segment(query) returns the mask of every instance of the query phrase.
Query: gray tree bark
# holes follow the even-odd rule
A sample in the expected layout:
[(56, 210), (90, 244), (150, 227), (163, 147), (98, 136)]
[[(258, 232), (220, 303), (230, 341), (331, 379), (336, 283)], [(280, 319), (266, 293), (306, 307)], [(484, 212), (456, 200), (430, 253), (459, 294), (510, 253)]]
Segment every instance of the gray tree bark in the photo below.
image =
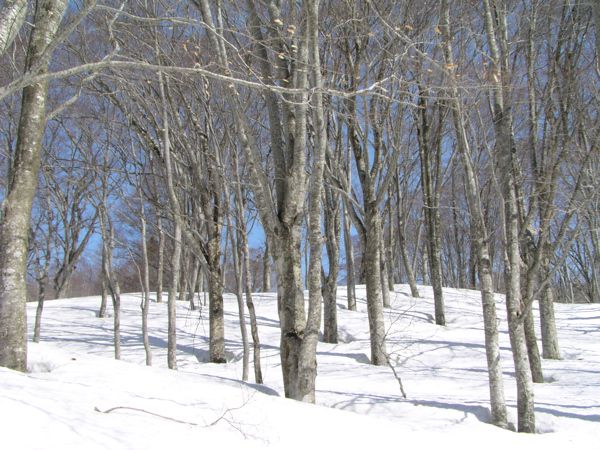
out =
[(329, 266), (327, 275), (323, 274), (322, 291), (324, 308), (323, 321), (323, 341), (329, 343), (338, 343), (337, 298), (337, 281), (339, 269), (340, 215), (340, 202), (339, 195), (330, 188), (326, 187), (324, 195), (324, 226), (326, 238), (325, 242)]
[(354, 250), (352, 244), (352, 240), (350, 234), (350, 220), (347, 211), (347, 207), (344, 203), (343, 207), (342, 218), (342, 223), (344, 238), (344, 248), (346, 260), (347, 306), (349, 311), (356, 311), (355, 280)]
[(515, 175), (513, 156), (514, 142), (508, 92), (510, 82), (508, 74), (506, 23), (506, 12), (503, 4), (491, 6), (490, 0), (484, 0), (484, 21), (492, 65), (491, 69), (493, 114), (495, 133), (495, 151), (497, 170), (499, 174), (504, 210), (504, 228), (505, 262), (504, 274), (506, 289), (506, 303), (508, 319), (509, 334), (513, 355), (517, 386), (518, 431), (522, 432), (535, 433), (534, 393), (522, 315), (527, 312), (522, 310), (521, 287), (521, 263), (518, 201), (515, 187), (517, 183)]
[[(32, 204), (37, 185), (40, 162), (41, 143), (46, 123), (46, 102), (49, 82), (43, 81), (23, 88), (23, 93), (17, 140), (13, 166), (10, 172), (7, 194), (2, 206), (0, 231), (0, 307), (0, 366), (25, 372), (27, 368), (26, 317), (26, 266), (28, 251), (29, 226)], [(34, 20), (35, 25), (30, 38), (27, 54), (26, 69), (37, 66), (40, 73), (47, 71), (50, 56), (44, 52), (55, 36), (67, 6), (66, 0), (40, 0)], [(4, 38), (5, 43), (11, 39)]]
[(476, 252), (483, 312), (486, 355), (487, 362), (492, 422), (499, 427), (508, 428), (507, 412), (504, 391), (499, 343), (498, 324), (494, 294), (491, 260), (489, 254), (489, 239), (484, 217), (478, 180), (471, 158), (471, 153), (465, 125), (463, 111), (453, 70), (454, 64), (451, 41), (449, 5), (448, 0), (442, 0), (440, 28), (444, 42), (443, 49), (446, 66), (451, 68), (447, 74), (450, 86), (448, 95), (452, 112), (454, 128), (457, 139), (457, 148), (460, 154), (465, 174), (465, 189), (470, 213), (472, 244)]
[[(431, 126), (427, 111), (426, 92), (419, 86), (419, 113), (417, 129), (418, 133), (420, 163), (421, 169), (421, 181), (424, 203), (424, 213), (427, 247), (427, 257), (429, 265), (430, 280), (434, 295), (434, 306), (435, 324), (445, 326), (445, 312), (442, 286), (441, 239), (441, 227), (439, 209), (439, 203), (441, 183), (441, 144), (432, 142), (431, 137)], [(436, 140), (440, 139), (439, 135)]]
[(270, 254), (268, 244), (268, 240), (265, 240), (265, 246), (264, 251), (262, 257), (263, 274), (262, 285), (262, 292), (271, 292), (271, 265)]

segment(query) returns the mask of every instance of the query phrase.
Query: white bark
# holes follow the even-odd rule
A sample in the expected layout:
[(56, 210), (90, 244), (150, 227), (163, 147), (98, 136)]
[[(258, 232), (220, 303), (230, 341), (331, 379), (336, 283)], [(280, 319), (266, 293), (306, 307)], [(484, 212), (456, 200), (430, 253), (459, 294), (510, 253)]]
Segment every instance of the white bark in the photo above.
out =
[(27, 0), (7, 0), (4, 5), (0, 10), (0, 55), (4, 54), (9, 48), (16, 37), (24, 22), (27, 14)]

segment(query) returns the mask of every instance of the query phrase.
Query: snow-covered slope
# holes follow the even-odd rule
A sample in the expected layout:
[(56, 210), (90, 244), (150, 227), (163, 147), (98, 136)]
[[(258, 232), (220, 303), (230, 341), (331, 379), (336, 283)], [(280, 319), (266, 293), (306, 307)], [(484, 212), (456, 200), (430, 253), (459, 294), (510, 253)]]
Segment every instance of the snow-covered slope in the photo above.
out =
[[(406, 286), (397, 286), (392, 309), (387, 310), (388, 348), (409, 398), (403, 399), (391, 368), (368, 365), (369, 346), (364, 289), (358, 289), (359, 312), (345, 310), (345, 288), (339, 288), (340, 344), (318, 344), (317, 407), (284, 399), (278, 353), (279, 331), (274, 294), (255, 295), (262, 348), (264, 386), (241, 382), (241, 348), (235, 298), (226, 297), (226, 343), (231, 362), (224, 365), (206, 364), (208, 319), (204, 311), (190, 311), (184, 301), (178, 304), (178, 372), (166, 369), (166, 304), (151, 303), (150, 332), (155, 366), (144, 367), (139, 295), (124, 295), (122, 310), (122, 361), (112, 360), (112, 318), (98, 319), (99, 297), (50, 301), (45, 306), (41, 344), (29, 344), (29, 374), (0, 369), (0, 429), (3, 449), (134, 449), (230, 447), (243, 444), (244, 448), (323, 448), (331, 444), (338, 448), (366, 448), (377, 445), (457, 448), (523, 448), (530, 445), (564, 449), (567, 444), (593, 449), (600, 424), (600, 305), (555, 305), (563, 361), (543, 361), (547, 383), (535, 387), (538, 436), (521, 435), (488, 425), (488, 393), (479, 292), (446, 289), (447, 327), (434, 326), (431, 289), (421, 286), (422, 299), (412, 299)], [(512, 421), (516, 420), (514, 379), (505, 321), (501, 321), (501, 340), (506, 394)], [(504, 316), (504, 307), (498, 297), (499, 316)], [(28, 317), (33, 317), (35, 305), (31, 304)]]

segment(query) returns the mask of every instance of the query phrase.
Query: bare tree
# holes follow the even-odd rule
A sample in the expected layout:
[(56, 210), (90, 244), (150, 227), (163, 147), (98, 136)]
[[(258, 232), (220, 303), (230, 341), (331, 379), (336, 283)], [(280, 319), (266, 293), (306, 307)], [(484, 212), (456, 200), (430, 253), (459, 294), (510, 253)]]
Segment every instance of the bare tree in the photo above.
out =
[[(42, 81), (23, 88), (23, 93), (18, 135), (13, 165), (10, 171), (7, 195), (2, 206), (0, 229), (0, 246), (3, 250), (0, 259), (0, 339), (3, 344), (0, 348), (0, 366), (22, 371), (27, 370), (26, 319), (25, 305), (26, 301), (26, 264), (28, 249), (29, 222), (32, 204), (38, 180), (41, 143), (46, 123), (46, 102), (48, 90), (48, 81)], [(63, 0), (40, 0), (34, 19), (35, 27), (32, 31), (28, 47), (26, 69), (36, 67), (39, 74), (47, 70), (51, 55), (46, 50), (56, 35), (68, 3)]]

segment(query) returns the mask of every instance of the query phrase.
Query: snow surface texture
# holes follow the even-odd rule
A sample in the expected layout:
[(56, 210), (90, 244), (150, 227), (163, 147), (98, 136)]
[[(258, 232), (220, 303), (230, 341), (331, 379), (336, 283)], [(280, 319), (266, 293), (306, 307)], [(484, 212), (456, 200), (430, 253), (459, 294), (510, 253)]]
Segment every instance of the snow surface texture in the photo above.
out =
[[(149, 318), (154, 367), (146, 367), (141, 337), (140, 294), (122, 296), (122, 361), (112, 360), (112, 317), (97, 318), (98, 296), (46, 302), (40, 344), (29, 344), (29, 373), (24, 374), (0, 368), (0, 433), (4, 449), (121, 449), (274, 448), (327, 448), (354, 449), (385, 448), (503, 449), (538, 448), (549, 449), (600, 448), (596, 439), (600, 431), (600, 305), (555, 305), (563, 361), (544, 361), (545, 384), (535, 385), (537, 435), (518, 434), (489, 425), (488, 389), (479, 292), (445, 289), (448, 325), (440, 328), (433, 323), (432, 289), (420, 286), (422, 299), (411, 299), (407, 286), (396, 286), (392, 308), (386, 310), (388, 348), (409, 398), (403, 399), (390, 367), (369, 366), (369, 344), (364, 287), (357, 289), (359, 312), (345, 310), (345, 288), (339, 288), (338, 308), (340, 329), (340, 344), (318, 344), (317, 406), (284, 399), (278, 350), (279, 334), (275, 294), (255, 294), (262, 350), (263, 386), (241, 382), (241, 345), (235, 298), (226, 297), (226, 342), (230, 363), (219, 365), (206, 363), (208, 323), (207, 311), (190, 311), (186, 302), (178, 302), (178, 371), (166, 370), (166, 303), (152, 303)], [(501, 342), (506, 394), (511, 422), (516, 420), (516, 390), (505, 319), (501, 324)], [(499, 317), (505, 316), (502, 298), (498, 296)], [(28, 305), (29, 322), (34, 315), (35, 303)]]

